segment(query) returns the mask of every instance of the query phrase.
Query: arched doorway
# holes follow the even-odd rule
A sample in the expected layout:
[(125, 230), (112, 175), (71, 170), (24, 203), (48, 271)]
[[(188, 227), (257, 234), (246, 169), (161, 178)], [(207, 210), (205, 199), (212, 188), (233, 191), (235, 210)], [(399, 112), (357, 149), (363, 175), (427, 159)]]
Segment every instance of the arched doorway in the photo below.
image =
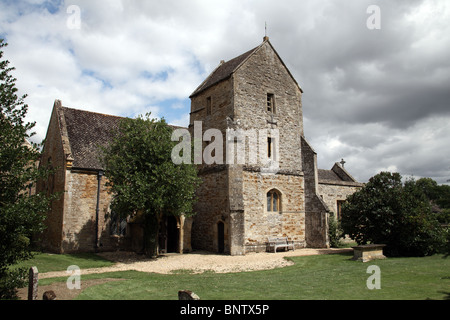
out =
[(218, 253), (224, 253), (225, 247), (225, 226), (223, 222), (221, 221), (217, 223), (218, 233), (218, 243)]

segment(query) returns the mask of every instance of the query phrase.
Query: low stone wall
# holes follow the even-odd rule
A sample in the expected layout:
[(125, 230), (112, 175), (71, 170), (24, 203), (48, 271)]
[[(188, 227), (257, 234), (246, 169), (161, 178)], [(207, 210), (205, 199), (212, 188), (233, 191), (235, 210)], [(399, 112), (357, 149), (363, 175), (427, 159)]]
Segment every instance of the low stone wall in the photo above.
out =
[(381, 244), (370, 244), (366, 245), (363, 245), (352, 247), (354, 251), (354, 255), (353, 260), (365, 262), (378, 259), (384, 259), (386, 258), (383, 253), (383, 248), (387, 245)]

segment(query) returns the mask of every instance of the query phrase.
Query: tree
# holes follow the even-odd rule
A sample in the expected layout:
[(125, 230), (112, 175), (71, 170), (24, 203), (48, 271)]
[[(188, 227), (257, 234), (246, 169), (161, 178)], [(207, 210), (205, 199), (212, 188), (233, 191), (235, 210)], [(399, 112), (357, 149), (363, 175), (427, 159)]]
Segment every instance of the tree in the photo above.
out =
[(171, 139), (173, 129), (163, 120), (151, 119), (148, 113), (145, 118), (141, 116), (136, 119), (122, 119), (118, 130), (112, 133), (112, 142), (106, 147), (102, 148), (103, 152), (102, 158), (108, 183), (114, 196), (112, 203), (112, 209), (123, 217), (131, 215), (142, 219), (144, 227), (144, 246), (146, 254), (154, 257), (157, 253), (159, 222), (163, 215), (169, 216), (192, 215), (195, 198), (195, 191), (200, 181), (197, 175), (197, 170), (194, 165), (186, 164), (177, 165), (172, 162), (171, 155), (175, 143)]
[(342, 207), (342, 218), (341, 225), (345, 234), (347, 234), (359, 244), (376, 243), (382, 243), (387, 245), (385, 252), (389, 255), (421, 256), (433, 254), (442, 248), (444, 241), (444, 232), (431, 208), (430, 202), (422, 187), (413, 180), (408, 180), (403, 185), (401, 175), (396, 173), (383, 172), (371, 178), (363, 188), (349, 197)]
[(51, 198), (43, 194), (30, 195), (29, 189), (39, 180), (46, 177), (48, 170), (38, 168), (36, 162), (39, 158), (39, 149), (41, 145), (33, 143), (28, 144), (27, 140), (35, 134), (30, 132), (36, 123), (28, 123), (24, 120), (29, 106), (24, 103), (25, 95), (18, 97), (15, 83), (16, 79), (9, 73), (15, 69), (8, 66), (10, 62), (2, 59), (4, 53), (1, 49), (8, 45), (0, 38), (0, 299), (10, 299), (15, 297), (17, 287), (21, 284), (25, 270), (10, 271), (9, 266), (32, 257), (30, 244), (33, 236), (40, 233), (44, 227), (43, 223)]

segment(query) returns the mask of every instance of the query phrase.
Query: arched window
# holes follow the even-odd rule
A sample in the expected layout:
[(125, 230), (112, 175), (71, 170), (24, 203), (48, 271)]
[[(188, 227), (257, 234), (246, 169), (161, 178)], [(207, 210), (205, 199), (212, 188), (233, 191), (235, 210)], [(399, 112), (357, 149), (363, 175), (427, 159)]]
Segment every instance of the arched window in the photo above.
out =
[(273, 189), (267, 193), (267, 211), (270, 212), (277, 212), (281, 211), (281, 196), (279, 192), (277, 190)]

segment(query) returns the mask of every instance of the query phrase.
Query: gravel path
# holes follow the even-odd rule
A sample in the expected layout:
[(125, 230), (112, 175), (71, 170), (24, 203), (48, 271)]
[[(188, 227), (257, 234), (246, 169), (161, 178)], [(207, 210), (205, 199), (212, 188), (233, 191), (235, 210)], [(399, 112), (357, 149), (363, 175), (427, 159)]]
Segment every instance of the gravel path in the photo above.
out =
[[(274, 253), (251, 253), (244, 256), (235, 256), (221, 255), (204, 252), (195, 252), (187, 254), (170, 254), (164, 255), (155, 259), (150, 259), (134, 253), (128, 252), (100, 253), (99, 255), (109, 260), (116, 262), (116, 264), (110, 267), (87, 269), (81, 270), (81, 275), (87, 274), (111, 272), (130, 270), (167, 274), (179, 271), (189, 271), (193, 273), (202, 273), (206, 271), (212, 271), (218, 273), (224, 273), (248, 271), (273, 269), (294, 264), (283, 257), (303, 256), (346, 252), (353, 249), (299, 249), (294, 251)], [(39, 274), (39, 279), (58, 277), (66, 277), (68, 273), (64, 272), (52, 272)]]

